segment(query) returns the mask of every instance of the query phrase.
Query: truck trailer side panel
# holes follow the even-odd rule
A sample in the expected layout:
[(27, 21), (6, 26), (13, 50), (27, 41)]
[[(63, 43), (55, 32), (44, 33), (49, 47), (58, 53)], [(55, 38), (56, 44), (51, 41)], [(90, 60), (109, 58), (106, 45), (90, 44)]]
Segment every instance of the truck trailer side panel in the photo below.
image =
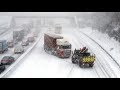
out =
[(6, 40), (2, 40), (1, 42), (0, 40), (0, 54), (2, 52), (3, 54), (3, 52), (8, 50), (8, 46)]
[(44, 34), (44, 49), (47, 53), (51, 54), (55, 54), (57, 46), (57, 44), (56, 40), (58, 39), (62, 39), (63, 37), (57, 35), (51, 34)]

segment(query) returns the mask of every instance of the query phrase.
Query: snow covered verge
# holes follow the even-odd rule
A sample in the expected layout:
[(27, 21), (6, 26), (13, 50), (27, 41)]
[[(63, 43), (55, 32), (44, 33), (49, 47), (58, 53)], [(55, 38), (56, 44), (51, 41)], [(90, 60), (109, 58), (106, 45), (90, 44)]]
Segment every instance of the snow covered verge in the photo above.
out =
[(120, 43), (114, 39), (109, 37), (107, 34), (104, 34), (100, 32), (97, 30), (93, 30), (93, 29), (89, 27), (87, 28), (80, 28), (79, 30), (87, 35), (93, 39), (103, 47), (116, 61), (120, 64), (120, 59), (119, 61), (120, 55)]

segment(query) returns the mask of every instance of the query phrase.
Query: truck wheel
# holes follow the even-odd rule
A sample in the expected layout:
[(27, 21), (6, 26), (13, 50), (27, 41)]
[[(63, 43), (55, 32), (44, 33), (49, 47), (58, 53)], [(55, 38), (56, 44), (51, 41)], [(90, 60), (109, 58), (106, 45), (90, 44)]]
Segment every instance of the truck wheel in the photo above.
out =
[(72, 63), (75, 64), (76, 64), (76, 59), (74, 58), (72, 58)]
[(88, 65), (90, 66), (88, 67), (93, 67), (93, 63), (92, 63)]
[(77, 64), (76, 63), (73, 59), (72, 62), (73, 64)]
[(84, 68), (84, 64), (81, 62), (79, 62), (79, 66), (80, 68)]
[(80, 64), (82, 65), (79, 65), (80, 68), (84, 68), (84, 65)]

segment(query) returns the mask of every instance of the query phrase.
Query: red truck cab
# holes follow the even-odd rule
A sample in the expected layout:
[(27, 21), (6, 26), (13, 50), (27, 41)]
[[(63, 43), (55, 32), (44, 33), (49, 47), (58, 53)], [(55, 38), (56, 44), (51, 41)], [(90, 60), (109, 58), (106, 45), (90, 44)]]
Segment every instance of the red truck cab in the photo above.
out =
[(70, 57), (71, 53), (71, 44), (67, 41), (65, 41), (63, 37), (55, 34), (47, 33), (45, 34), (44, 35), (44, 50), (49, 53), (57, 56), (61, 58), (66, 58)]

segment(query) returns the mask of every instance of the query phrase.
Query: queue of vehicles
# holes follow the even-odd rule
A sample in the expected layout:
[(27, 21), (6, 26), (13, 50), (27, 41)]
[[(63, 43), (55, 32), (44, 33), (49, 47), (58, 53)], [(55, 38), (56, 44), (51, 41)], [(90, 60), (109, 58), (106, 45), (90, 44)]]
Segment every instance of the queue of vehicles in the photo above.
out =
[[(14, 55), (15, 54), (23, 54), (24, 52), (24, 46), (28, 46), (30, 44), (28, 43), (33, 43), (35, 40), (35, 38), (31, 36), (30, 38), (29, 36), (27, 40), (23, 40), (21, 44), (22, 45), (16, 45), (15, 48), (13, 42), (11, 41), (12, 42), (8, 42), (5, 40), (1, 40), (0, 43), (0, 50), (1, 54), (8, 50), (8, 48), (13, 48), (14, 47)], [(1, 61), (0, 64), (0, 73), (1, 73), (7, 68), (4, 66), (8, 65), (11, 65), (15, 60), (15, 58), (11, 56), (4, 56)]]
[[(21, 29), (13, 31), (13, 40), (7, 40), (9, 41), (5, 40), (0, 40), (0, 54), (2, 54), (8, 51), (8, 48), (13, 48), (14, 46), (14, 54), (23, 54), (24, 52), (24, 47), (29, 45), (29, 43), (33, 43), (35, 41), (35, 37), (37, 37), (37, 34), (32, 35), (31, 37), (25, 38), (26, 35), (24, 34), (25, 30)], [(1, 73), (6, 69), (6, 65), (9, 66), (15, 61), (15, 57), (11, 56), (5, 56), (1, 59), (0, 64), (0, 73)], [(21, 43), (19, 46), (18, 42), (22, 42)]]

